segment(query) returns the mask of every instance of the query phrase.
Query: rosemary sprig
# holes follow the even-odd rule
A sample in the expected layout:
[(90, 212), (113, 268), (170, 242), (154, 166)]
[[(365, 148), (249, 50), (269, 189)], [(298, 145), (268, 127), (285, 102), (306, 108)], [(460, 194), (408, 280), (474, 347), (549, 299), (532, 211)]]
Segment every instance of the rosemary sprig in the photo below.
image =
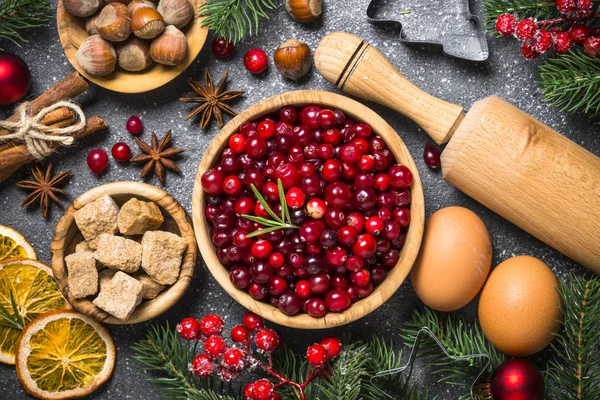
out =
[(242, 217), (265, 226), (265, 228), (257, 230), (246, 235), (246, 237), (250, 238), (281, 229), (297, 229), (298, 227), (291, 222), (289, 211), (285, 197), (285, 192), (281, 181), (279, 178), (277, 183), (279, 196), (282, 209), (282, 214), (280, 218), (271, 208), (260, 192), (255, 186), (254, 184), (251, 184), (251, 188), (257, 200), (263, 207), (266, 211), (273, 219), (269, 219), (261, 217), (245, 214), (241, 214)]
[(23, 330), (25, 326), (24, 320), (18, 309), (12, 290), (10, 290), (10, 300), (12, 309), (12, 313), (5, 307), (0, 302), (0, 325), (9, 327), (14, 328), (19, 330)]

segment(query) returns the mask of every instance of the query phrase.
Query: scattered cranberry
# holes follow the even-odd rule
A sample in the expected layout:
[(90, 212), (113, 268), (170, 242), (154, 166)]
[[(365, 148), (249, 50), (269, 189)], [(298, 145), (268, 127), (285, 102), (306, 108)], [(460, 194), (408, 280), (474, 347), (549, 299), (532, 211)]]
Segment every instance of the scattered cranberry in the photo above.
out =
[(423, 155), (424, 160), (426, 164), (429, 168), (436, 169), (440, 164), (440, 151), (433, 145), (428, 143), (425, 147)]
[(226, 58), (230, 56), (234, 51), (234, 47), (233, 43), (228, 41), (222, 37), (215, 37), (212, 42), (212, 50), (215, 55), (220, 58)]
[(244, 64), (246, 69), (253, 74), (259, 74), (263, 72), (267, 69), (268, 65), (268, 58), (266, 54), (262, 49), (255, 48), (249, 50), (244, 57)]
[(183, 320), (177, 325), (176, 329), (183, 339), (188, 340), (196, 340), (200, 339), (201, 329), (200, 324), (198, 320), (192, 317), (188, 317)]
[(112, 155), (115, 160), (123, 162), (129, 161), (131, 153), (131, 149), (130, 148), (126, 143), (122, 142), (118, 142), (113, 145), (111, 152)]
[(126, 127), (127, 130), (130, 134), (135, 135), (139, 134), (143, 129), (143, 124), (140, 118), (136, 116), (132, 116), (127, 120)]
[(93, 173), (97, 175), (101, 173), (107, 166), (109, 161), (107, 153), (101, 149), (94, 149), (89, 152), (87, 158), (87, 162), (88, 166)]

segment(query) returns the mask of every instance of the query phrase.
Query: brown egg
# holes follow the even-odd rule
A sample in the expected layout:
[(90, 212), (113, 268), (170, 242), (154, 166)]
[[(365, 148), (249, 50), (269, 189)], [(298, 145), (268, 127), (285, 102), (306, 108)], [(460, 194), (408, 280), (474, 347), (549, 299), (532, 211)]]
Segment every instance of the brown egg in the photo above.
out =
[(482, 220), (474, 212), (462, 207), (447, 207), (436, 212), (426, 219), (423, 242), (420, 253), (411, 271), (410, 277), (414, 288), (420, 299), (429, 307), (439, 311), (454, 311), (468, 304), (480, 291), (488, 275), (491, 266), (492, 254), (492, 247), (488, 231)]
[(560, 323), (556, 321), (562, 320), (560, 295), (557, 291), (559, 283), (550, 268), (543, 262), (533, 257), (527, 256), (517, 256), (504, 261), (493, 270), (481, 294), (479, 305), (479, 322), (486, 337), (496, 348), (505, 353), (514, 356), (527, 356), (538, 352), (545, 348), (553, 339), (553, 334), (559, 331)]

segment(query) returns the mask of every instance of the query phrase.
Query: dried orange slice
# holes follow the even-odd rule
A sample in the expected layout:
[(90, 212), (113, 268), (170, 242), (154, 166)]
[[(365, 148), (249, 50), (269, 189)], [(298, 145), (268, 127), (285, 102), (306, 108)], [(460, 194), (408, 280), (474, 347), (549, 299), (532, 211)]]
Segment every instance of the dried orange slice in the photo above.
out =
[[(36, 260), (20, 259), (11, 259), (0, 263), (0, 304), (14, 317), (11, 299), (11, 291), (20, 315), (25, 325), (32, 320), (49, 311), (70, 308), (72, 307), (63, 296), (56, 282), (53, 277), (51, 268), (43, 263)], [(8, 364), (15, 364), (15, 351), (20, 329), (0, 324), (0, 362)]]
[(92, 318), (72, 310), (61, 310), (45, 313), (26, 326), (18, 340), (16, 356), (16, 370), (18, 377), (26, 391), (37, 398), (57, 400), (83, 397), (93, 392), (110, 378), (114, 369), (116, 358), (116, 352), (113, 340), (107, 329)]
[(13, 258), (20, 258), (37, 259), (36, 252), (26, 239), (18, 232), (11, 228), (6, 226), (0, 225), (0, 261), (1, 261)]

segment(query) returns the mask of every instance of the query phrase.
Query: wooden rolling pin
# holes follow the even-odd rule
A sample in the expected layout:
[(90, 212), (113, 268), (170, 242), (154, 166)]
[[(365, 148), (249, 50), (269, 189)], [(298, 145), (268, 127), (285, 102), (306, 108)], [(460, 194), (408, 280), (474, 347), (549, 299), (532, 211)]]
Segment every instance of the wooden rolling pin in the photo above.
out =
[(409, 117), (418, 124), (439, 144), (450, 141), (442, 154), (443, 179), (523, 229), (596, 273), (600, 273), (600, 158), (498, 97), (490, 97), (475, 103), (465, 117), (462, 107), (436, 98), (422, 91), (410, 82), (376, 49), (358, 37), (347, 33), (331, 33), (322, 39), (315, 53), (315, 64), (320, 73), (331, 83), (349, 94), (385, 105)]

